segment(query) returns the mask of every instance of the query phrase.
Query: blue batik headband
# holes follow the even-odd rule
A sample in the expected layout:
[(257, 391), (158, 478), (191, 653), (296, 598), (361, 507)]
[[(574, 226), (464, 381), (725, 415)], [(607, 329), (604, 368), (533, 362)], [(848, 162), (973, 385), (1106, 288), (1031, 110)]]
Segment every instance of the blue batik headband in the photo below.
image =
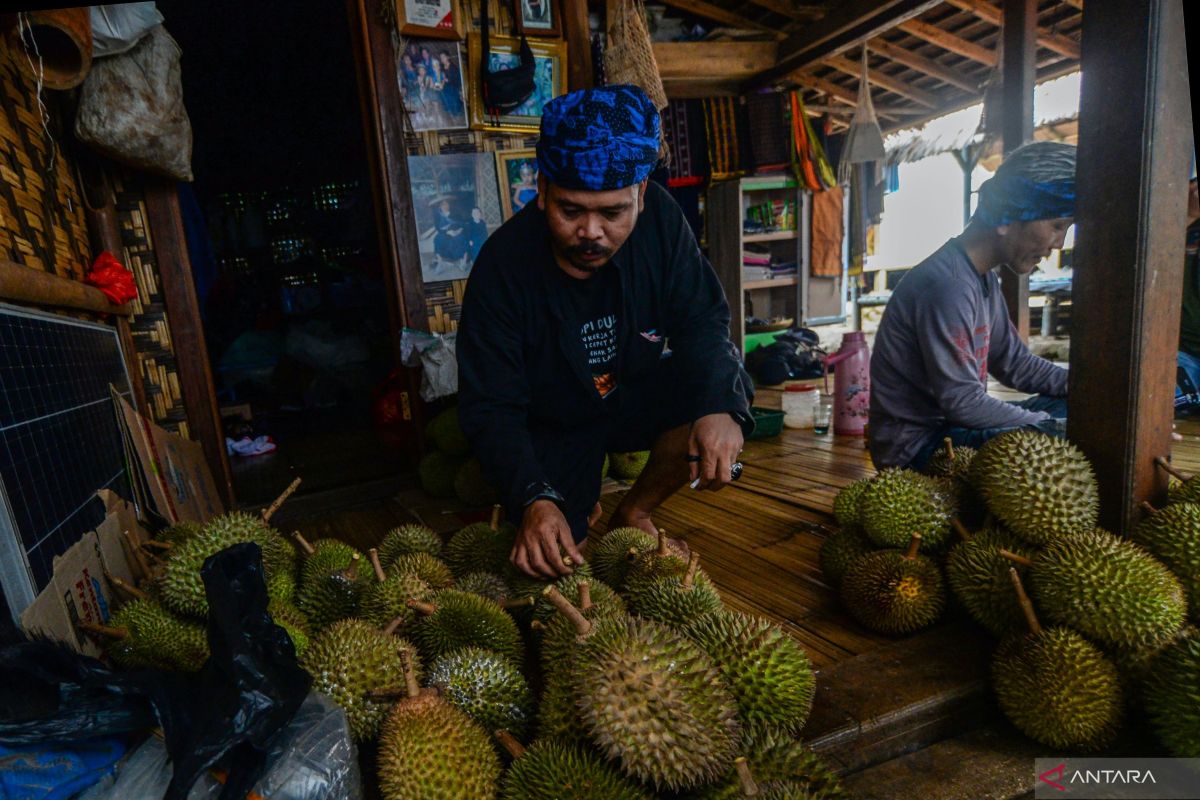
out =
[(982, 184), (979, 190), (979, 202), (974, 218), (986, 225), (996, 227), (1014, 222), (1073, 217), (1075, 213), (1075, 146), (1049, 142), (1035, 142), (1018, 148), (1003, 162), (993, 177)]
[(630, 85), (615, 85), (573, 92), (551, 100), (543, 109), (537, 155), (539, 171), (551, 182), (563, 188), (602, 191), (627, 187), (644, 181), (658, 161), (660, 120), (658, 112), (649, 98), (640, 88)]

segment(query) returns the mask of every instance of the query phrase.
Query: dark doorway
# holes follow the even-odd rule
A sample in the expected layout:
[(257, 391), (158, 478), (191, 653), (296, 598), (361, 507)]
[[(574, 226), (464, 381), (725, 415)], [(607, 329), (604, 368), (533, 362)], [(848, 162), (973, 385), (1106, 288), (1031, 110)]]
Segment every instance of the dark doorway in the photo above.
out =
[(304, 493), (376, 482), (396, 475), (404, 466), (404, 458), (371, 430), (371, 397), (394, 367), (387, 298), (346, 6), (329, 0), (245, 3), (234, 0), (159, 0), (166, 26), (181, 46), (184, 97), (194, 130), (194, 183), (180, 192), (215, 384), (229, 439), (235, 489), (240, 504), (267, 503), (298, 475)]

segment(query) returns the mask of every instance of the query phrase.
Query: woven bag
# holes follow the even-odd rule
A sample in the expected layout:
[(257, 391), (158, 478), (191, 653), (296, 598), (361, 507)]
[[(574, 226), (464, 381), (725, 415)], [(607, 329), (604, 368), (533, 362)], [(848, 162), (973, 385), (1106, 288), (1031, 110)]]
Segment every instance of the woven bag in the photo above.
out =
[[(658, 110), (666, 109), (668, 102), (653, 52), (650, 35), (645, 23), (645, 10), (640, 0), (618, 0), (614, 5), (613, 18), (610, 22), (609, 31), (611, 42), (604, 55), (605, 80), (608, 85), (623, 84), (636, 85), (644, 91)], [(669, 155), (664, 133), (660, 127), (660, 155), (663, 159)]]

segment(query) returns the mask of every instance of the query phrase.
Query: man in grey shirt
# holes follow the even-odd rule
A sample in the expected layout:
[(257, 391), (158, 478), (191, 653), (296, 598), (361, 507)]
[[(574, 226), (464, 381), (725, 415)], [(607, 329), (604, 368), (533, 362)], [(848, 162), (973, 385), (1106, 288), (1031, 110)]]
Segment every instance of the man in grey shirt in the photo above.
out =
[[(1016, 149), (980, 189), (978, 208), (965, 230), (910, 271), (900, 282), (885, 309), (871, 362), (870, 449), (875, 467), (922, 467), (947, 435), (957, 444), (976, 447), (1004, 430), (1033, 426), (1061, 435), (1066, 414), (1067, 371), (1031, 353), (1010, 322), (996, 272), (1003, 264), (1019, 275), (1027, 275), (1055, 249), (1061, 248), (1074, 214), (1075, 147), (1039, 141)], [(1007, 403), (987, 395), (988, 374), (1015, 390), (1036, 395), (1020, 403)]]

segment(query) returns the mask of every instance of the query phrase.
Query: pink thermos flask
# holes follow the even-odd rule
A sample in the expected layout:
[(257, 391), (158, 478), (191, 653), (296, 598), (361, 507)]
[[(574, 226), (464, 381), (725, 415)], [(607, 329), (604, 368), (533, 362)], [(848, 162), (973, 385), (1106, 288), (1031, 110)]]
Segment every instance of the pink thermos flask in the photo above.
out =
[(825, 374), (826, 392), (828, 392), (828, 372), (830, 366), (836, 365), (834, 388), (834, 434), (863, 436), (868, 419), (870, 383), (869, 371), (870, 351), (863, 332), (849, 332), (844, 335), (838, 352), (825, 358)]

